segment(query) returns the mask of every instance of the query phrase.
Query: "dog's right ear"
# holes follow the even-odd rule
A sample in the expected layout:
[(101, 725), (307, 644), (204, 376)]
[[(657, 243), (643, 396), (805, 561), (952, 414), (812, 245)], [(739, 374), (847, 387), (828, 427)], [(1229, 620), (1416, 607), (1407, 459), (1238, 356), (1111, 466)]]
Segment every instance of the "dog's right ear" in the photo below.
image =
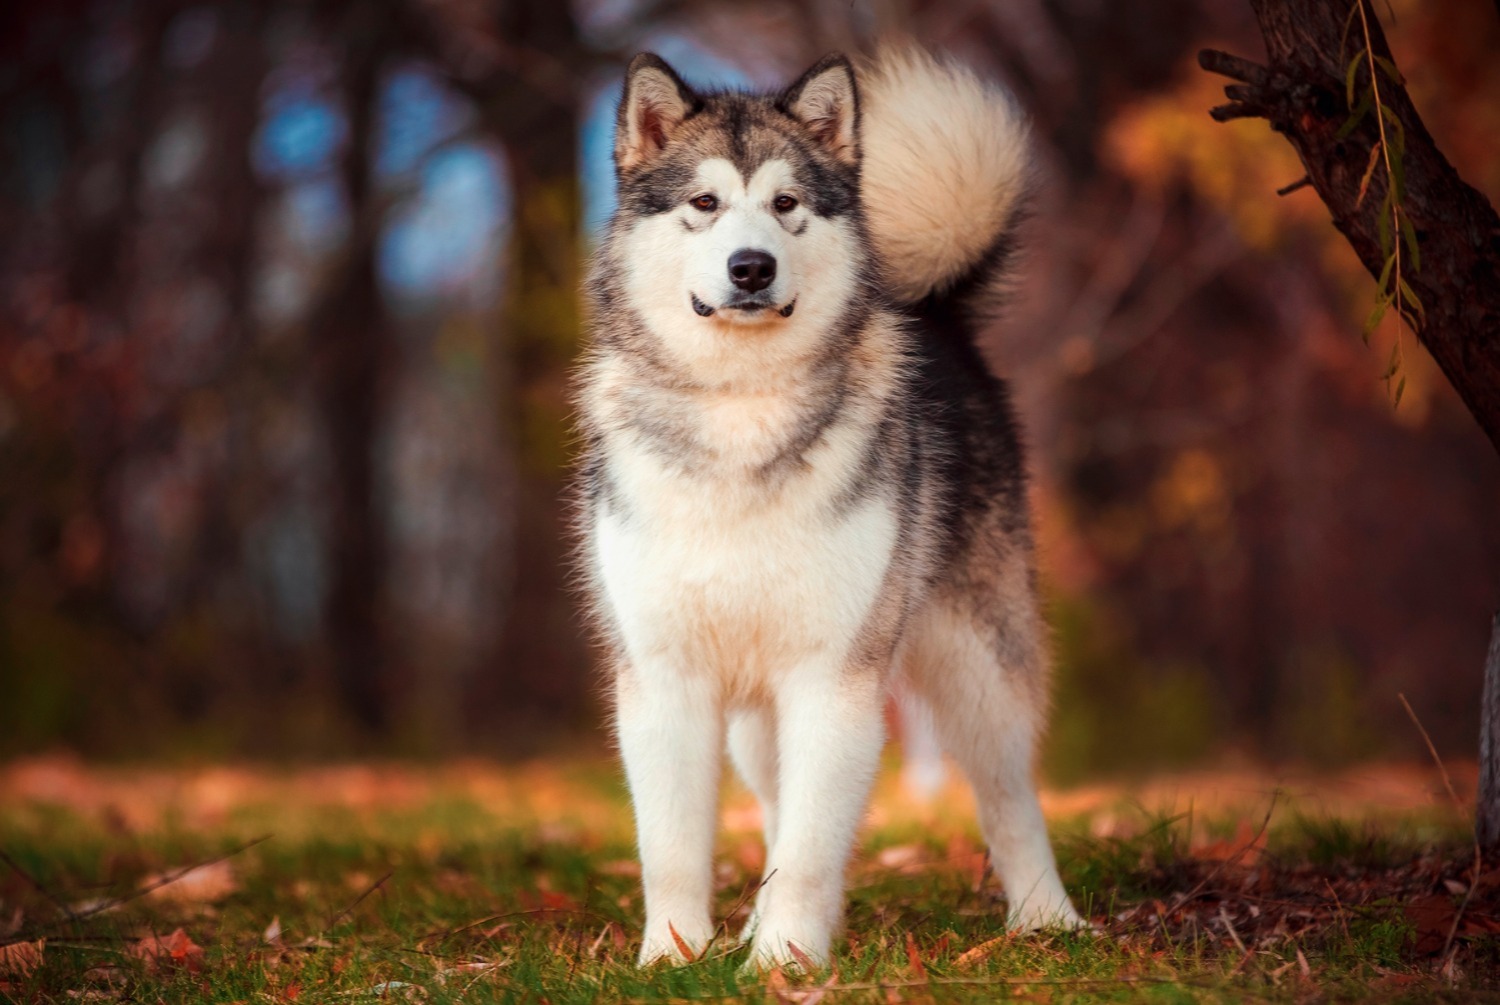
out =
[(640, 53), (633, 58), (627, 69), (623, 95), (618, 113), (615, 146), (616, 169), (622, 173), (652, 160), (659, 154), (682, 121), (701, 107), (701, 101), (666, 62), (652, 53)]

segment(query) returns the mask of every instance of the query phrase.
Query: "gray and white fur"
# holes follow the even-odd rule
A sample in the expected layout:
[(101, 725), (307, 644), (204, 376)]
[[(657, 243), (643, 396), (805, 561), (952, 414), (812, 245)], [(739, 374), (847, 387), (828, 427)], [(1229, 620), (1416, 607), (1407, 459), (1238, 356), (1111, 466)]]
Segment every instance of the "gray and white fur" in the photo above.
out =
[(611, 658), (614, 721), (636, 813), (646, 912), (642, 964), (700, 951), (712, 940), (713, 845), (724, 747), (763, 807), (768, 875), (746, 928), (753, 966), (828, 960), (843, 911), (845, 870), (884, 742), (883, 706), (894, 683), (930, 705), (939, 735), (975, 788), (981, 825), (1017, 929), (1081, 924), (1058, 877), (1033, 781), (1035, 748), (1046, 717), (1048, 664), (1035, 584), (1022, 452), (1006, 385), (985, 367), (974, 331), (1005, 270), (1029, 172), (1027, 126), (1006, 95), (962, 67), (904, 47), (859, 64), (830, 55), (780, 94), (697, 93), (652, 54), (630, 63), (616, 131), (619, 208), (597, 253), (587, 288), (592, 310), (590, 349), (576, 377), (585, 454), (578, 485), (584, 583)]

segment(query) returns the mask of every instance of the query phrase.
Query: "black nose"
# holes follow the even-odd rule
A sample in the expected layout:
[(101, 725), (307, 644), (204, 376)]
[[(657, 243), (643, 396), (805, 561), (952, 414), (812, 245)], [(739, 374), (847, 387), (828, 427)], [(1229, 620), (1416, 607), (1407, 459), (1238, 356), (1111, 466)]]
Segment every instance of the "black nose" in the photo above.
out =
[(776, 277), (776, 261), (773, 256), (763, 251), (743, 249), (731, 255), (728, 261), (729, 274), (735, 286), (748, 292), (758, 292), (769, 286)]

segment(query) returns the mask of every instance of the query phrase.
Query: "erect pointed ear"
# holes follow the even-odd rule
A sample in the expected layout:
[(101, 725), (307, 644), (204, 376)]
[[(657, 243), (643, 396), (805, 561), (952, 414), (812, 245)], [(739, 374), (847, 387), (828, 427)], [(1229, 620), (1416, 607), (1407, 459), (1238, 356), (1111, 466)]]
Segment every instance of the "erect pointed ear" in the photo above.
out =
[(653, 159), (665, 146), (676, 127), (701, 106), (701, 101), (664, 60), (651, 53), (640, 53), (633, 58), (627, 69), (623, 94), (617, 117), (615, 156), (617, 170), (623, 172)]
[(857, 164), (859, 157), (858, 134), (859, 109), (854, 70), (849, 60), (841, 54), (835, 53), (824, 57), (786, 90), (778, 101), (778, 106), (788, 114), (802, 122), (819, 142), (840, 161), (849, 164)]

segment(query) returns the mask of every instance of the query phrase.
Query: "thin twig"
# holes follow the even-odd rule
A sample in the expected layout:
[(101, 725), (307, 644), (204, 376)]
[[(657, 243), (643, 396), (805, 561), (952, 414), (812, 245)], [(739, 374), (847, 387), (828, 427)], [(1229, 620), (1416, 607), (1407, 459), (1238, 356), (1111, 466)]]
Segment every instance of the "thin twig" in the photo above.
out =
[(1337, 893), (1332, 886), (1330, 881), (1325, 877), (1324, 882), (1325, 887), (1333, 898), (1336, 909), (1336, 913), (1346, 940), (1352, 944), (1353, 940), (1349, 929), (1345, 909)]
[(1241, 954), (1246, 954), (1248, 951), (1227, 911), (1222, 900), (1218, 906), (1218, 913), (1225, 926), (1226, 930), (1234, 944)]
[(329, 930), (338, 922), (354, 910), (365, 900), (393, 876), (394, 870), (389, 870), (362, 893), (350, 904), (331, 918), (324, 927), (325, 933)]
[(75, 913), (62, 899), (57, 896), (17, 862), (14, 858), (2, 849), (0, 849), (0, 859), (12, 870), (47, 899), (70, 921), (75, 920)]
[(1276, 194), (1283, 197), (1303, 188), (1311, 185), (1312, 181), (1309, 175), (1304, 175), (1303, 177), (1291, 183), (1276, 190)]
[[(140, 887), (128, 895), (104, 901), (85, 910), (70, 912), (67, 923), (79, 921), (117, 908), (147, 895), (177, 881), (192, 871), (230, 859), (257, 845), (270, 839), (273, 834), (265, 834), (245, 843), (222, 855), (203, 860), (183, 868), (154, 882)], [(30, 941), (57, 929), (64, 922), (55, 922), (48, 925), (25, 931), (7, 939), (0, 939), (0, 947), (23, 941)]]
[[(1100, 988), (1164, 985), (1211, 987), (1208, 982), (1176, 978), (1145, 976), (1123, 976), (1111, 978), (1072, 978), (1044, 979), (1020, 977), (930, 977), (924, 980), (908, 980), (890, 981), (866, 980), (841, 984), (824, 984), (808, 990), (813, 992), (840, 993), (879, 991), (942, 986), (969, 987), (1013, 987)], [(674, 994), (675, 999), (697, 1001), (741, 1000), (747, 996), (741, 991), (701, 994)]]
[[(1471, 878), (1463, 899), (1454, 915), (1441, 955), (1446, 958), (1452, 948), (1462, 919), (1477, 886), (1482, 869), (1482, 853), (1476, 829), (1473, 834), (1474, 859)], [(1458, 797), (1448, 772), (1430, 737), (1403, 693), (1398, 693), (1398, 698), (1422, 737), (1439, 771), (1450, 798), (1461, 815), (1465, 815), (1463, 802)]]
[(536, 908), (495, 914), (483, 917), (451, 929), (430, 932), (417, 939), (417, 944), (423, 944), (431, 940), (443, 941), (458, 934), (488, 923), (513, 918), (553, 915), (574, 916), (592, 919), (599, 922), (614, 923), (614, 919), (596, 912), (569, 908)]
[(1181, 903), (1185, 904), (1193, 900), (1228, 867), (1237, 863), (1249, 850), (1257, 845), (1266, 832), (1282, 790), (1278, 788), (1272, 791), (1270, 804), (1260, 827), (1247, 843), (1227, 858), (1218, 863), (1217, 867), (1188, 893), (1182, 899)]

